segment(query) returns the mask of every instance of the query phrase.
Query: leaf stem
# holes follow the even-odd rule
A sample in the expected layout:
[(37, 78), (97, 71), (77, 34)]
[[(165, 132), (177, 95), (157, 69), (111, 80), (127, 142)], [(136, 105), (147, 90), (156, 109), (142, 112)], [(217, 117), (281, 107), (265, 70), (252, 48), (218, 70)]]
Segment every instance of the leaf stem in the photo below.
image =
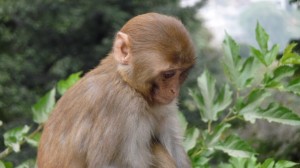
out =
[(228, 122), (237, 118), (238, 118), (236, 115), (231, 117), (225, 118), (224, 119), (222, 122)]
[(208, 123), (208, 131), (210, 134), (211, 130), (211, 127), (212, 121), (209, 120)]
[[(13, 150), (9, 147), (5, 148), (0, 154), (0, 160), (4, 158), (13, 152)], [(27, 136), (29, 138), (31, 138), (35, 135), (42, 130), (43, 126), (41, 123), (34, 131)], [(25, 138), (18, 144), (23, 145), (25, 142)]]
[(228, 119), (233, 117), (234, 116), (230, 117), (232, 113), (233, 110), (230, 108), (228, 113), (226, 115), (221, 122), (222, 123), (228, 122)]

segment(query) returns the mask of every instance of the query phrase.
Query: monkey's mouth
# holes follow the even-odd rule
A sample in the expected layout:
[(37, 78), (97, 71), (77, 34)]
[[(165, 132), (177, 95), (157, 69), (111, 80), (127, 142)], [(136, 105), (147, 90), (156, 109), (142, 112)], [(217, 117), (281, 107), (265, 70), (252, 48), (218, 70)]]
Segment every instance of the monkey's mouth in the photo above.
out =
[(151, 101), (154, 102), (158, 103), (159, 104), (165, 105), (171, 103), (174, 99), (176, 97), (170, 97), (167, 95), (162, 93), (161, 88), (159, 87), (160, 86), (154, 83), (152, 86), (151, 93)]

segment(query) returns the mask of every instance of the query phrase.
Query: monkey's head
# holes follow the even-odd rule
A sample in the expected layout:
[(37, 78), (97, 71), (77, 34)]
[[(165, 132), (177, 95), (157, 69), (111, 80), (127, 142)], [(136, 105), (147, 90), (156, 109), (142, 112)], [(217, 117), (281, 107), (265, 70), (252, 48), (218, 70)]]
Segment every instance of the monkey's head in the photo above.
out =
[(178, 96), (181, 85), (187, 76), (189, 69), (195, 64), (195, 51), (190, 37), (188, 32), (182, 23), (177, 18), (155, 13), (149, 13), (134, 17), (125, 24), (117, 34), (115, 40), (113, 48), (113, 54), (118, 63), (118, 71), (121, 75), (124, 81), (143, 95), (150, 104), (167, 104), (173, 101)]

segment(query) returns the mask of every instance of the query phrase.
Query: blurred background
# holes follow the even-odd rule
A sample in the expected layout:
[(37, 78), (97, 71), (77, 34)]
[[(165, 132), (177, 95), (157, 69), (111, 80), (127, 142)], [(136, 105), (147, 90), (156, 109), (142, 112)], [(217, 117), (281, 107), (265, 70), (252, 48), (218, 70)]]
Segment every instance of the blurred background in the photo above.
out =
[[(197, 49), (198, 61), (183, 89), (180, 102), (180, 107), (191, 124), (200, 127), (199, 113), (191, 112), (195, 110), (191, 104), (191, 99), (187, 93), (187, 88), (192, 88), (196, 86), (196, 79), (201, 73), (204, 68), (208, 68), (221, 83), (225, 79), (218, 60), (222, 55), (222, 42), (226, 32), (232, 36), (241, 46), (240, 56), (249, 56), (249, 45), (256, 46), (255, 37), (255, 25), (259, 21), (270, 36), (271, 43), (279, 43), (282, 51), (286, 45), (292, 41), (300, 42), (300, 0), (294, 0), (166, 0), (154, 0), (150, 1), (136, 0), (79, 0), (75, 1), (67, 0), (0, 0), (0, 119), (4, 124), (0, 129), (1, 136), (4, 131), (18, 125), (32, 123), (31, 107), (45, 92), (54, 87), (57, 81), (66, 77), (72, 73), (80, 71), (87, 72), (98, 64), (101, 59), (106, 56), (111, 49), (112, 42), (115, 34), (127, 20), (139, 14), (150, 12), (157, 12), (175, 16), (182, 20), (189, 30), (192, 36)], [(260, 143), (256, 144), (261, 147), (261, 153), (267, 157), (272, 156), (279, 158), (283, 157), (295, 161), (300, 161), (300, 132), (298, 128), (285, 127), (273, 124), (259, 122), (255, 125), (239, 125), (238, 131), (245, 137), (255, 136)], [(8, 158), (18, 164), (27, 158), (35, 156), (35, 150), (26, 145), (18, 157)], [(294, 110), (300, 112), (298, 107), (299, 97), (289, 97), (287, 100), (283, 94), (277, 98), (294, 103)], [(4, 150), (3, 137), (0, 137), (0, 151)], [(298, 44), (298, 53), (300, 48)]]

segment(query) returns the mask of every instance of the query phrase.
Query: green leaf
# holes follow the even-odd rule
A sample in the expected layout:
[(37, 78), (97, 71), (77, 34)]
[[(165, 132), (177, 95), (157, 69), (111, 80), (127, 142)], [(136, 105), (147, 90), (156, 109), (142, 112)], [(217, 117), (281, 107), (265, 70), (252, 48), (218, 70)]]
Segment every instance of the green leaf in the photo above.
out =
[(47, 120), (50, 113), (53, 109), (55, 105), (55, 88), (54, 88), (50, 91), (44, 96), (34, 105), (33, 105), (32, 109), (33, 113), (33, 119), (37, 124), (43, 123)]
[[(198, 86), (200, 89), (201, 94), (200, 97), (202, 97), (197, 99), (199, 104), (197, 104), (200, 110), (200, 113), (203, 121), (214, 120), (216, 120), (216, 114), (213, 110), (213, 106), (215, 93), (215, 85), (216, 81), (210, 74), (207, 70), (204, 70), (203, 74), (198, 78)], [(201, 98), (203, 100), (203, 105), (201, 101), (200, 102)]]
[(27, 143), (34, 147), (38, 147), (38, 145), (41, 135), (41, 133), (36, 133), (33, 137), (29, 138), (30, 137), (26, 137), (25, 139)]
[(227, 85), (224, 86), (217, 98), (215, 98), (216, 94), (215, 86), (216, 82), (216, 81), (207, 70), (204, 70), (203, 74), (198, 78), (198, 85), (200, 90), (200, 94), (195, 93), (197, 92), (191, 92), (190, 90), (190, 95), (192, 96), (198, 107), (200, 111), (201, 118), (204, 122), (217, 120), (217, 114), (222, 111), (231, 104), (232, 98), (231, 99), (232, 93), (229, 89), (229, 86)]
[[(252, 113), (256, 112), (260, 106), (263, 100), (272, 95), (270, 93), (265, 91), (266, 90), (258, 89), (257, 90), (253, 90), (249, 95), (246, 100), (244, 100), (240, 107), (237, 107), (237, 109), (241, 115), (244, 115), (244, 117), (249, 117), (244, 114)], [(245, 118), (246, 120), (248, 119), (246, 118)]]
[(283, 64), (300, 64), (300, 55), (296, 53), (293, 53), (293, 48), (297, 46), (297, 43), (293, 43), (289, 44), (285, 49), (282, 57), (280, 60), (280, 63)]
[(275, 163), (274, 159), (270, 158), (266, 160), (265, 160), (263, 164), (262, 163), (261, 168), (274, 168), (272, 167), (276, 164)]
[(0, 160), (0, 168), (6, 168), (3, 162)]
[(9, 147), (10, 148), (15, 152), (19, 152), (20, 150), (20, 144), (24, 139), (27, 133), (29, 132), (30, 128), (29, 126), (25, 125), (24, 127), (20, 127), (14, 128), (4, 133), (4, 142), (5, 146)]
[(220, 150), (224, 152), (233, 157), (237, 157), (248, 158), (255, 154), (254, 151), (251, 146), (237, 136), (235, 135), (231, 135), (223, 142), (222, 142), (215, 146), (215, 149)]
[(270, 65), (275, 61), (279, 51), (279, 45), (274, 45), (271, 50), (266, 53), (265, 57), (265, 61), (268, 66)]
[(239, 71), (242, 66), (241, 62), (241, 58), (239, 55), (239, 45), (226, 33), (225, 39), (223, 43), (223, 52), (224, 50), (223, 64), (225, 73), (229, 80), (236, 85), (239, 86), (237, 81), (239, 77)]
[(31, 159), (29, 160), (28, 160), (22, 163), (15, 168), (34, 168), (35, 166), (35, 160)]
[(185, 139), (183, 143), (183, 145), (186, 151), (188, 151), (196, 146), (197, 141), (200, 134), (200, 133), (199, 129), (195, 128), (189, 128), (185, 133)]
[[(230, 167), (228, 163), (226, 166), (229, 166), (229, 168), (257, 168), (256, 163), (256, 158), (253, 156), (249, 158), (232, 157), (231, 157), (229, 161), (230, 163)], [(221, 166), (219, 166), (219, 168), (224, 168)]]
[(266, 74), (264, 78), (263, 82), (265, 86), (265, 87), (274, 88), (278, 88), (280, 89), (284, 87), (282, 82), (280, 81), (283, 79), (287, 77), (289, 77), (293, 76), (297, 68), (292, 66), (285, 65), (277, 67), (271, 74)]
[(188, 153), (191, 159), (192, 163), (192, 167), (199, 168), (201, 168), (209, 166), (209, 162), (211, 159), (213, 152), (210, 150), (205, 149), (200, 145), (202, 145), (201, 141), (202, 140), (198, 141), (196, 147), (189, 151)]
[(226, 84), (222, 89), (219, 94), (216, 101), (215, 101), (214, 105), (214, 109), (216, 112), (217, 113), (224, 110), (225, 109), (231, 104), (232, 100), (232, 90), (231, 92), (228, 84)]
[(300, 95), (300, 77), (299, 77), (297, 78), (296, 78), (290, 81), (286, 87), (286, 91), (287, 90), (296, 94)]
[(254, 123), (256, 119), (265, 119), (269, 121), (270, 122), (275, 122), (283, 124), (299, 126), (300, 124), (300, 117), (287, 108), (275, 103), (271, 103), (266, 109), (260, 109), (256, 111), (248, 111), (248, 112), (243, 114), (245, 119), (246, 120), (252, 122), (250, 123)]
[(5, 162), (0, 160), (0, 168), (13, 168), (13, 164), (10, 162)]
[(80, 74), (81, 76), (82, 72), (76, 72), (78, 73), (74, 73), (69, 76), (66, 80), (60, 80), (57, 85), (57, 89), (60, 94), (62, 95), (73, 85), (80, 79)]
[(254, 75), (254, 71), (257, 67), (257, 64), (255, 62), (253, 57), (249, 57), (244, 61), (243, 66), (242, 70), (241, 68), (240, 74), (238, 80), (240, 90), (241, 89), (246, 87), (250, 87), (253, 82), (254, 76), (258, 76), (255, 74)]
[(189, 89), (189, 94), (193, 99), (199, 109), (199, 110), (203, 110), (201, 109), (204, 105), (204, 101), (202, 96), (200, 95), (194, 90), (193, 91)]
[(224, 68), (224, 71), (226, 76), (229, 80), (238, 90), (243, 88), (248, 87), (252, 84), (253, 78), (253, 72), (257, 66), (258, 65), (254, 63), (254, 59), (253, 57), (249, 57), (246, 59), (242, 59), (240, 55), (239, 54), (239, 47), (237, 43), (228, 35), (226, 33), (225, 41), (224, 39), (223, 45), (224, 55), (222, 63)]
[(220, 139), (226, 129), (227, 130), (230, 126), (231, 128), (231, 125), (227, 123), (223, 124), (220, 124), (215, 127), (212, 133), (213, 134), (208, 134), (206, 137), (206, 142), (208, 147), (214, 147), (218, 142), (219, 144)]
[(261, 51), (253, 47), (249, 48), (251, 49), (251, 52), (253, 56), (254, 56), (262, 63), (266, 66), (267, 66), (267, 64), (265, 60), (264, 55), (260, 52)]
[(295, 166), (300, 164), (298, 163), (297, 163), (289, 161), (283, 160), (281, 160), (276, 163), (275, 168), (290, 168)]
[(0, 128), (3, 124), (3, 123), (0, 119)]
[(266, 53), (268, 50), (268, 46), (269, 36), (263, 28), (259, 23), (257, 23), (256, 30), (256, 39), (258, 43), (260, 48), (263, 52), (264, 53)]

